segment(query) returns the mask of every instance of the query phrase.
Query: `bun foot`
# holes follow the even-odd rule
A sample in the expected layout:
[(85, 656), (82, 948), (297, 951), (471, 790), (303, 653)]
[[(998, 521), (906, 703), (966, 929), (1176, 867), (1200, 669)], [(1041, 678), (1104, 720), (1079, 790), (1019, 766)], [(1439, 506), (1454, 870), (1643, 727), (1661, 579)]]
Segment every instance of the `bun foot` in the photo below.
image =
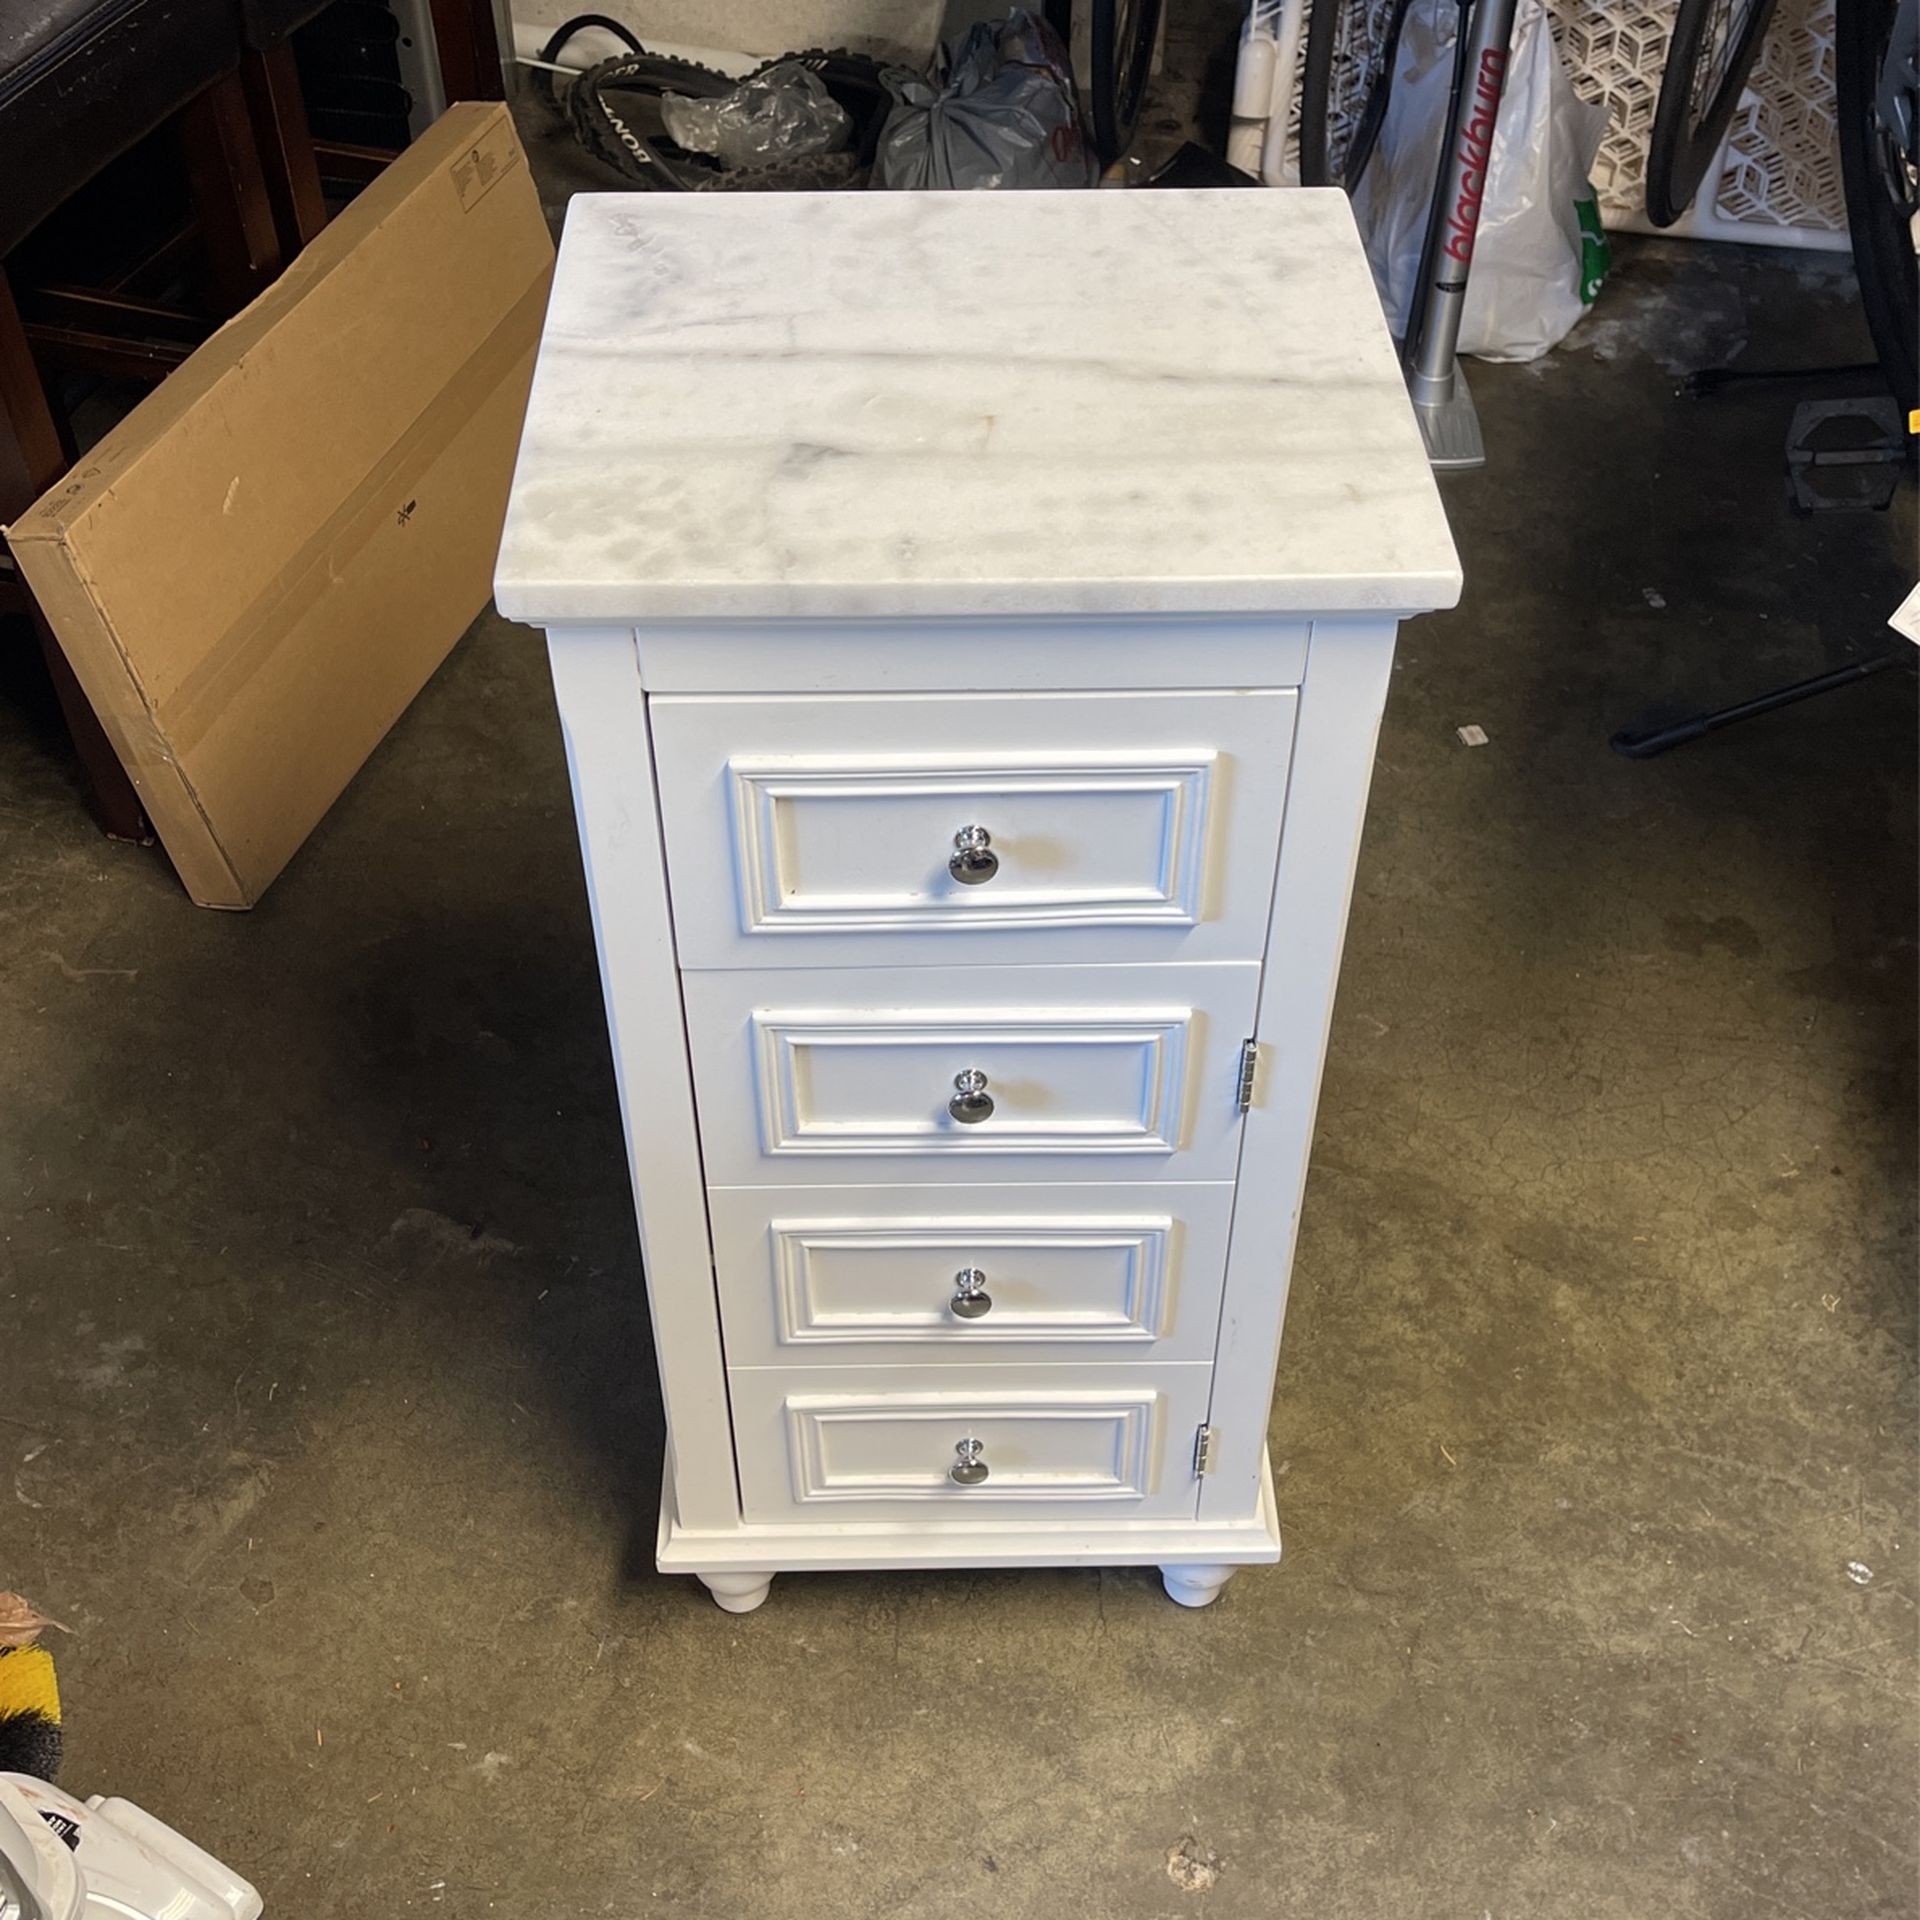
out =
[(770, 1572), (728, 1572), (699, 1573), (697, 1577), (706, 1586), (717, 1605), (730, 1613), (743, 1614), (757, 1609), (768, 1597), (773, 1576)]
[(1163, 1584), (1169, 1597), (1182, 1606), (1200, 1608), (1210, 1605), (1239, 1568), (1232, 1565), (1168, 1565), (1161, 1568)]

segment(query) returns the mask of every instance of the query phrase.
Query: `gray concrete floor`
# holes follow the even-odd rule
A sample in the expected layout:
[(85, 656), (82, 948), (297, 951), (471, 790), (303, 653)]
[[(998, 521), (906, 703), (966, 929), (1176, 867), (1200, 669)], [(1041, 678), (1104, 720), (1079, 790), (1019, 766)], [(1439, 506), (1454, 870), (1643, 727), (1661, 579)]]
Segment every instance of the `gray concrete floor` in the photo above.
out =
[[(1493, 461), (1446, 489), (1467, 563), (1464, 605), (1407, 631), (1374, 788), (1271, 1432), (1288, 1554), (1199, 1615), (1172, 1608), (1146, 1571), (790, 1577), (745, 1621), (649, 1570), (661, 1432), (620, 1139), (558, 737), (538, 641), (484, 617), (264, 903), (243, 919), (194, 911), (158, 857), (97, 839), (42, 717), (0, 705), (0, 1577), (63, 1618), (70, 1787), (137, 1798), (256, 1878), (276, 1915), (1046, 1916), (1854, 1919), (1915, 1913), (1914, 686), (1889, 676), (1645, 766), (1609, 754), (1608, 731), (1652, 707), (1726, 698), (1878, 649), (1914, 545), (1910, 496), (1889, 516), (1787, 517), (1780, 475), (1788, 392), (1676, 400), (1670, 365), (1844, 357), (1862, 346), (1844, 271), (1788, 256), (1632, 246), (1595, 317), (1543, 366), (1477, 372)], [(1190, 34), (1184, 73), (1219, 72), (1219, 46)]]

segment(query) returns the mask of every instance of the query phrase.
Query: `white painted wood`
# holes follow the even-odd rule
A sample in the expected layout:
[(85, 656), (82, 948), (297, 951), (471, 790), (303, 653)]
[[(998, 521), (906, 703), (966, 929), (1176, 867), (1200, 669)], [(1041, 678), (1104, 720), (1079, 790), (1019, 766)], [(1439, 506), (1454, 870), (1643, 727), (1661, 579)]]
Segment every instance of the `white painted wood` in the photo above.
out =
[[(744, 1514), (748, 1522), (884, 1520), (910, 1510), (926, 1528), (1038, 1510), (1066, 1519), (1116, 1509), (1141, 1518), (1192, 1517), (1199, 1491), (1192, 1444), (1206, 1405), (1210, 1370), (1206, 1365), (1133, 1365), (1122, 1367), (1026, 1367), (982, 1379), (974, 1368), (736, 1370), (731, 1378)], [(988, 1477), (976, 1485), (957, 1484), (952, 1476), (963, 1446), (977, 1446)]]
[(699, 1576), (717, 1605), (724, 1610), (736, 1614), (754, 1611), (768, 1598), (773, 1575), (756, 1572), (710, 1571)]
[[(1223, 1184), (1159, 1186), (1143, 1196), (1103, 1186), (728, 1188), (713, 1191), (711, 1213), (727, 1355), (731, 1366), (960, 1364), (969, 1367), (1117, 1359), (1211, 1360), (1214, 1349), (1234, 1188)], [(955, 1314), (956, 1274), (978, 1269), (991, 1305), (979, 1318)]]
[[(1164, 194), (576, 198), (571, 210), (496, 577), (501, 610), (549, 624), (670, 1423), (657, 1559), (743, 1612), (787, 1569), (1153, 1564), (1178, 1604), (1208, 1605), (1234, 1568), (1280, 1555), (1264, 1438), (1345, 916), (1398, 617), (1455, 601), (1459, 566), (1343, 196)], [(956, 889), (944, 864), (961, 827), (985, 827), (1002, 865), (983, 889)], [(985, 1075), (992, 1114), (969, 1126), (947, 1104), (963, 1070)], [(958, 1268), (980, 1267), (994, 1307), (970, 1322), (950, 1307)], [(981, 1443), (985, 1481), (953, 1483), (961, 1441)], [(1239, 1106), (1242, 1041), (1256, 1039), (1250, 1114)]]
[(1201, 1510), (1208, 1519), (1251, 1512), (1259, 1498), (1266, 1429), (1332, 1007), (1379, 725), (1390, 679), (1396, 629), (1390, 622), (1329, 622), (1315, 625), (1288, 801), (1291, 818), (1312, 826), (1283, 839), (1256, 1032), (1261, 1049), (1252, 1108), (1245, 1122), (1215, 1378), (1215, 1465), (1205, 1484)]
[(1287, 688), (1297, 685), (1305, 667), (1309, 621), (1268, 614), (1250, 617), (1125, 616), (973, 619), (699, 622), (636, 628), (642, 682), (650, 692), (753, 695), (994, 691), (1014, 692)]
[(1233, 1564), (1197, 1564), (1193, 1565), (1169, 1565), (1162, 1569), (1163, 1585), (1168, 1595), (1180, 1605), (1191, 1608), (1201, 1608), (1212, 1604), (1237, 1569)]
[(840, 1571), (876, 1568), (1071, 1566), (1271, 1565), (1282, 1556), (1269, 1473), (1261, 1502), (1254, 1516), (1231, 1522), (1192, 1518), (1152, 1519), (1126, 1516), (1115, 1508), (1101, 1508), (1089, 1517), (1062, 1515), (1057, 1507), (1031, 1508), (985, 1519), (951, 1519), (932, 1529), (912, 1507), (894, 1520), (772, 1523), (745, 1524), (709, 1534), (679, 1524), (669, 1488), (665, 1490), (655, 1544), (660, 1571), (705, 1576), (708, 1571)]
[[(1236, 1101), (1239, 1048), (1251, 1029), (1259, 968), (1250, 962), (1187, 967), (1071, 967), (688, 973), (682, 979), (709, 1178), (718, 1186), (885, 1180), (1210, 1180), (1231, 1177), (1242, 1127)], [(982, 1123), (962, 1124), (949, 1113), (957, 1077), (968, 1070), (985, 1073), (994, 1113)]]
[[(654, 698), (650, 703), (682, 966), (693, 968), (1258, 958), (1264, 944), (1292, 733), (1294, 696), (1288, 691), (1226, 693), (743, 699)], [(985, 883), (965, 884), (949, 871), (956, 832), (971, 825), (988, 831), (997, 869)]]
[(718, 1531), (738, 1524), (738, 1497), (691, 1079), (681, 1022), (663, 850), (651, 772), (645, 709), (630, 642), (624, 634), (574, 631), (552, 637), (549, 653), (573, 793), (644, 1259), (648, 1296), (669, 1429), (669, 1464), (675, 1508), (691, 1525)]

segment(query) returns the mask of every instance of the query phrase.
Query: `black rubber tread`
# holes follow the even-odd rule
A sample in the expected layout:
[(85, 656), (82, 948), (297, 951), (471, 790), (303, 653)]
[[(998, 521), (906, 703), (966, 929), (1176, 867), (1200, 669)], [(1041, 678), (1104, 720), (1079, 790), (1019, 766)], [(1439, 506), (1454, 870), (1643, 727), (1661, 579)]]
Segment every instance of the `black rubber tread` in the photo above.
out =
[(851, 151), (797, 157), (760, 168), (722, 169), (696, 183), (690, 190), (705, 193), (729, 193), (767, 191), (836, 191), (865, 186), (867, 174)]
[(814, 47), (768, 59), (749, 78), (792, 61), (817, 74), (831, 96), (848, 112), (854, 123), (856, 142), (853, 148), (860, 169), (871, 167), (893, 98), (882, 77), (887, 70), (886, 64), (844, 48)]
[[(796, 60), (818, 74), (831, 94), (837, 85), (851, 93), (866, 83), (870, 70), (878, 96), (878, 64), (847, 52), (815, 49), (770, 60), (740, 78), (678, 58), (643, 51), (617, 56), (581, 73), (566, 97), (569, 122), (581, 148), (632, 184), (652, 190), (701, 192), (832, 191), (864, 185), (871, 155), (852, 151), (803, 156), (759, 168), (727, 169), (708, 155), (691, 154), (670, 140), (658, 125), (657, 98), (669, 91), (697, 98), (715, 98), (776, 65)], [(646, 111), (623, 110), (614, 102), (622, 92), (636, 97)], [(868, 146), (878, 141), (879, 121), (875, 118)], [(836, 93), (851, 115), (855, 107)]]
[(1302, 66), (1299, 159), (1303, 186), (1338, 185), (1351, 194), (1364, 172), (1379, 137), (1391, 95), (1394, 63), (1411, 0), (1396, 0), (1375, 70), (1368, 79), (1366, 99), (1348, 147), (1336, 168), (1331, 151), (1332, 75), (1343, 9), (1364, 10), (1368, 0), (1310, 0), (1307, 40)]
[(1777, 0), (1756, 0), (1741, 29), (1721, 84), (1704, 114), (1695, 119), (1692, 106), (1693, 79), (1709, 28), (1715, 23), (1718, 0), (1680, 0), (1667, 50), (1648, 148), (1645, 184), (1647, 217), (1659, 229), (1673, 225), (1691, 204), (1727, 132), (1762, 44)]
[(657, 123), (657, 99), (668, 90), (698, 98), (712, 98), (731, 90), (738, 82), (732, 77), (696, 63), (644, 51), (618, 56), (589, 67), (576, 79), (567, 96), (568, 117), (577, 140), (586, 152), (632, 183), (655, 190), (697, 190), (701, 174), (720, 172), (718, 164), (707, 157), (686, 154), (631, 108), (618, 110), (607, 96), (626, 92), (654, 103), (646, 118)]
[(1839, 149), (1857, 281), (1880, 363), (1903, 415), (1920, 405), (1920, 270), (1908, 236), (1906, 215), (1889, 191), (1882, 169), (1875, 97), (1881, 65), (1898, 8), (1897, 0), (1845, 0), (1836, 18), (1835, 59)]
[(629, 28), (609, 16), (597, 13), (586, 13), (573, 16), (562, 23), (541, 47), (538, 58), (545, 65), (536, 71), (536, 84), (543, 90), (548, 103), (564, 116), (566, 111), (559, 87), (560, 76), (550, 70), (571, 40), (580, 33), (597, 28), (613, 34), (635, 52), (640, 51), (640, 44)]

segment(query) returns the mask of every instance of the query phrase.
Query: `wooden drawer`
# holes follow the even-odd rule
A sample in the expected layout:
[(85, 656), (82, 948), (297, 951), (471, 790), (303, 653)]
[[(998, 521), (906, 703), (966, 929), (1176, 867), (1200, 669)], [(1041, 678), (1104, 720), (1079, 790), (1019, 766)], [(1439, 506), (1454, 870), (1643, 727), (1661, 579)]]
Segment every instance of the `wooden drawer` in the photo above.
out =
[[(1138, 1200), (1103, 1187), (715, 1189), (710, 1210), (727, 1356), (735, 1367), (1063, 1361), (1212, 1359), (1233, 1197), (1232, 1186), (1159, 1184)], [(963, 1290), (955, 1284), (961, 1272), (982, 1276)]]
[[(971, 1522), (1044, 1508), (1052, 1518), (1193, 1515), (1200, 1485), (1192, 1469), (1196, 1435), (1206, 1416), (1212, 1368), (1196, 1363), (1114, 1371), (1085, 1367), (1020, 1367), (970, 1387), (962, 1370), (735, 1369), (729, 1377), (744, 1516), (748, 1522), (810, 1520), (832, 1525), (913, 1515), (915, 1525)], [(952, 1476), (964, 1441), (977, 1441), (988, 1476), (976, 1485), (957, 1485)]]
[[(682, 981), (707, 1180), (714, 1186), (909, 1180), (1232, 1180), (1242, 1124), (1236, 1101), (1240, 1044), (1251, 1033), (1260, 968), (1247, 963), (1198, 967), (1058, 967), (691, 974)], [(983, 1073), (991, 1114), (973, 1125), (953, 1117), (959, 1077)]]
[[(1257, 958), (1264, 948), (1296, 705), (1290, 690), (1223, 693), (819, 698), (655, 697), (649, 704), (680, 962), (687, 968)], [(966, 885), (949, 870), (957, 833), (970, 827), (990, 836), (991, 877)]]

